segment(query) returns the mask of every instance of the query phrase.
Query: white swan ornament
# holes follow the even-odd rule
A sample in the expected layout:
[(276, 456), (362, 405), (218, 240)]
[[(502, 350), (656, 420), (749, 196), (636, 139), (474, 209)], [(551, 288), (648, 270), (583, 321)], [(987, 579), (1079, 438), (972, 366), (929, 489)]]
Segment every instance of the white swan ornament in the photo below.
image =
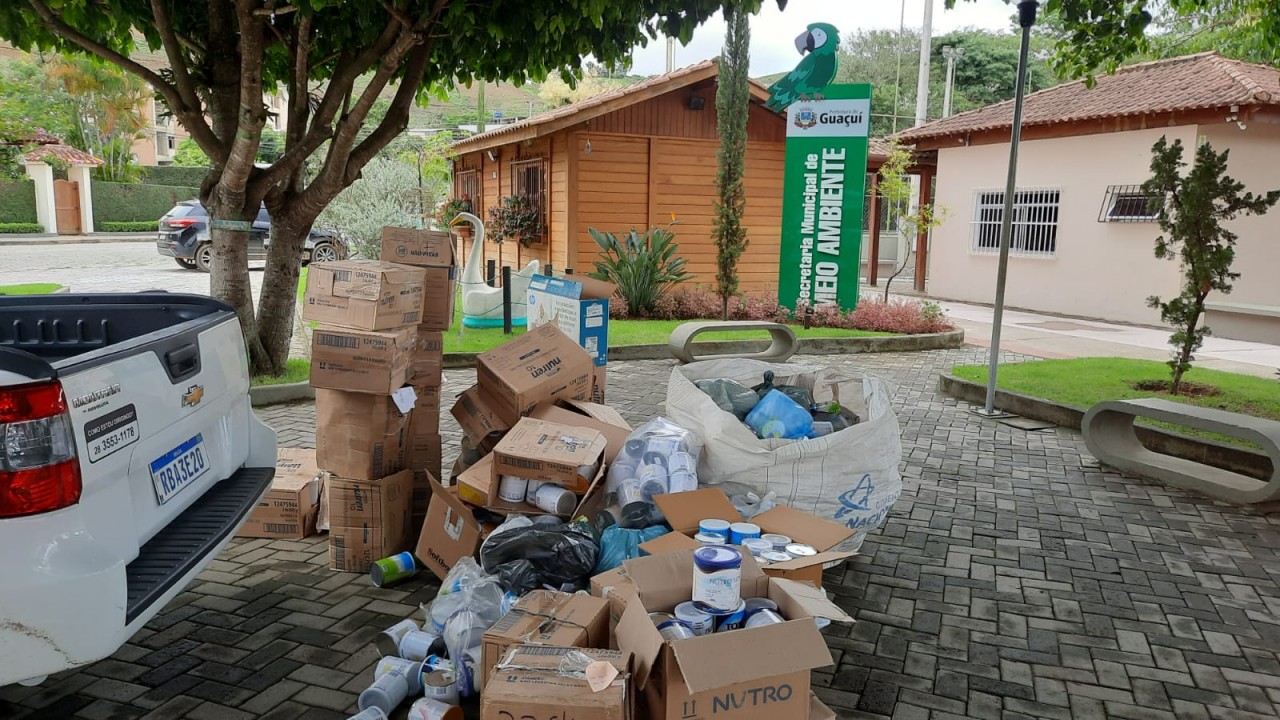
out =
[[(484, 280), (482, 255), (485, 232), (481, 219), (472, 213), (462, 212), (450, 224), (457, 225), (466, 222), (473, 226), (474, 239), (461, 274), (463, 321), (463, 326), (470, 328), (484, 328), (501, 327), (503, 322), (502, 288), (488, 286)], [(535, 258), (511, 277), (512, 325), (523, 326), (527, 323), (528, 290), (531, 278), (540, 271), (540, 262)]]

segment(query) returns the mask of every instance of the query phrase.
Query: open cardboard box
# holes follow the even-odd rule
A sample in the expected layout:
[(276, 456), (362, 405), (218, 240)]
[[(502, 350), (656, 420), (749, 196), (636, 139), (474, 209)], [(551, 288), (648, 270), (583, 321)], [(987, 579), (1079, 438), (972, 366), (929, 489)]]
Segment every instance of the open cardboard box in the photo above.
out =
[[(835, 552), (830, 550), (854, 534), (854, 530), (795, 509), (780, 505), (751, 518), (750, 522), (759, 526), (762, 532), (785, 535), (797, 543), (810, 545), (819, 551), (817, 555), (764, 566), (764, 572), (771, 576), (803, 581), (821, 588), (823, 567), (827, 564), (855, 556), (855, 552)], [(719, 488), (707, 488), (690, 492), (659, 495), (653, 499), (675, 532), (688, 536), (696, 535), (699, 522), (710, 517), (739, 523), (745, 520)], [(641, 545), (641, 549), (652, 555), (690, 547), (677, 539), (664, 536)]]
[(282, 448), (278, 450), (276, 473), (269, 490), (258, 501), (245, 522), (236, 533), (238, 537), (248, 537), (282, 539), (302, 539), (314, 533), (323, 485), (313, 449)]
[(603, 648), (609, 642), (608, 603), (605, 599), (581, 594), (573, 594), (537, 589), (523, 595), (510, 611), (484, 632), (482, 644), (482, 670), (480, 678), (487, 682), (499, 661), (513, 646), (526, 645), (589, 648)]
[(625, 442), (633, 429), (617, 410), (609, 406), (594, 402), (562, 399), (541, 404), (530, 413), (529, 417), (565, 425), (590, 428), (599, 431), (606, 439), (605, 461), (611, 463), (622, 449)]
[[(491, 677), (487, 679), (480, 703), (480, 720), (631, 720), (635, 717), (635, 701), (630, 672), (631, 654), (614, 650), (555, 647), (543, 645), (524, 645), (509, 649)], [(592, 689), (585, 678), (561, 674), (561, 667), (570, 653), (581, 653), (592, 661), (609, 663), (617, 672), (608, 684), (597, 692)]]
[(473, 386), (461, 393), (452, 408), (451, 413), (469, 439), (474, 443), (480, 444), (490, 433), (496, 432), (503, 433), (510, 429), (511, 424), (501, 418), (493, 403), (478, 386)]
[(557, 278), (534, 274), (530, 282), (528, 292), (528, 327), (532, 328), (548, 323), (555, 325), (568, 336), (575, 339), (591, 355), (595, 366), (607, 365), (608, 352), (609, 300), (618, 291), (615, 284), (582, 276)]
[[(550, 514), (526, 502), (513, 503), (502, 500), (498, 497), (498, 483), (495, 478), (494, 467), (494, 455), (490, 453), (457, 476), (457, 496), (465, 502), (504, 515), (524, 515), (533, 516)], [(580, 515), (594, 516), (603, 504), (606, 470), (602, 465), (586, 492), (582, 496), (576, 508), (569, 517), (576, 517)]]
[(446, 489), (433, 477), (428, 477), (432, 492), (427, 514), (413, 554), (442, 580), (460, 559), (474, 556), (483, 540), (494, 527), (480, 523), (470, 507), (459, 499), (456, 487)]
[(615, 633), (620, 650), (634, 654), (636, 688), (647, 700), (651, 720), (807, 720), (810, 715), (810, 670), (833, 665), (833, 658), (813, 618), (821, 617), (840, 622), (853, 622), (851, 618), (827, 599), (824, 592), (810, 585), (766, 575), (748, 554), (742, 559), (742, 597), (766, 597), (776, 602), (786, 622), (669, 642), (664, 639), (649, 616), (649, 612), (668, 612), (691, 596), (694, 567), (692, 550), (628, 560), (623, 565), (636, 593), (623, 612)]
[(596, 465), (597, 474), (606, 466), (603, 458), (607, 442), (603, 434), (591, 428), (549, 422), (526, 417), (521, 419), (496, 445), (493, 452), (493, 478), (495, 485), (503, 474), (558, 484), (578, 494), (585, 493), (592, 481), (579, 473), (580, 467)]

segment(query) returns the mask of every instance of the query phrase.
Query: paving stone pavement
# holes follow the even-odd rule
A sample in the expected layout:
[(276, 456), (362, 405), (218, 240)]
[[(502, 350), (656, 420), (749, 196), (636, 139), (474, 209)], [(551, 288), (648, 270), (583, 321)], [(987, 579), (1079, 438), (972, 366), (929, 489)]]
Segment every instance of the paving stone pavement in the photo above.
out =
[[(1280, 517), (1252, 514), (1178, 491), (1126, 478), (1097, 465), (1074, 430), (1026, 432), (976, 418), (964, 404), (935, 393), (936, 374), (954, 364), (984, 361), (984, 351), (972, 347), (950, 351), (807, 359), (878, 375), (897, 383), (896, 407), (903, 434), (904, 493), (883, 528), (869, 537), (859, 558), (826, 574), (825, 586), (858, 623), (826, 631), (836, 665), (813, 673), (818, 694), (844, 718), (907, 719), (1087, 720), (1093, 718), (1244, 720), (1275, 716), (1280, 705)], [(323, 537), (301, 542), (236, 540), (193, 585), (111, 659), (52, 678), (39, 688), (0, 688), (0, 718), (344, 718), (371, 677), (373, 635), (434, 596), (435, 583), (419, 579), (390, 590), (374, 589), (363, 576), (329, 572)], [(662, 410), (670, 362), (652, 361), (613, 364), (609, 372), (610, 401), (637, 424)], [(303, 404), (262, 409), (286, 446), (313, 444), (314, 406)], [(446, 371), (445, 403), (474, 379), (471, 371)], [(458, 450), (459, 430), (445, 413), (446, 467)]]

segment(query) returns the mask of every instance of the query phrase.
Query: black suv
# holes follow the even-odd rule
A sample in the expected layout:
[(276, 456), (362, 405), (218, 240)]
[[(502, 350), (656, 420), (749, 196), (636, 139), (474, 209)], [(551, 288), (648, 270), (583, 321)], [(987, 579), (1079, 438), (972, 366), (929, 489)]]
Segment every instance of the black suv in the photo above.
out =
[[(208, 225), (209, 219), (207, 212), (199, 200), (181, 201), (160, 219), (158, 225), (157, 250), (162, 255), (172, 257), (183, 268), (208, 272), (212, 259), (212, 243)], [(346, 243), (339, 233), (329, 230), (312, 229), (304, 247), (303, 263), (332, 261), (346, 258), (348, 254)], [(271, 226), (269, 215), (264, 205), (253, 222), (249, 238), (248, 256), (250, 261), (265, 261)]]

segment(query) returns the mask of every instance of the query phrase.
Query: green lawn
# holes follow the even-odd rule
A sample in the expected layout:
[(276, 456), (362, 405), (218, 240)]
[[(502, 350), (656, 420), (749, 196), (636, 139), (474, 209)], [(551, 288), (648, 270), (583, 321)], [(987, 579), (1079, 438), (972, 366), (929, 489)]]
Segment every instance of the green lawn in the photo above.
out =
[[(1169, 380), (1169, 367), (1162, 362), (1117, 358), (1080, 358), (1061, 360), (1049, 360), (1001, 365), (998, 375), (999, 388), (1088, 409), (1100, 401), (1154, 397), (1273, 419), (1280, 420), (1280, 382), (1264, 378), (1193, 367), (1183, 378), (1191, 382), (1210, 385), (1220, 389), (1220, 394), (1213, 396), (1175, 395), (1134, 389), (1133, 383), (1149, 380)], [(963, 379), (983, 383), (987, 382), (988, 370), (986, 364), (954, 367), (952, 373)], [(1176, 426), (1179, 432), (1215, 438), (1247, 446), (1252, 444)]]
[(0, 295), (33, 295), (48, 294), (58, 290), (63, 286), (53, 283), (26, 283), (28, 284), (0, 285)]
[(285, 374), (279, 377), (271, 376), (255, 376), (250, 383), (254, 386), (273, 385), (306, 381), (309, 379), (310, 367), (310, 360), (303, 358), (292, 358), (288, 360)]

